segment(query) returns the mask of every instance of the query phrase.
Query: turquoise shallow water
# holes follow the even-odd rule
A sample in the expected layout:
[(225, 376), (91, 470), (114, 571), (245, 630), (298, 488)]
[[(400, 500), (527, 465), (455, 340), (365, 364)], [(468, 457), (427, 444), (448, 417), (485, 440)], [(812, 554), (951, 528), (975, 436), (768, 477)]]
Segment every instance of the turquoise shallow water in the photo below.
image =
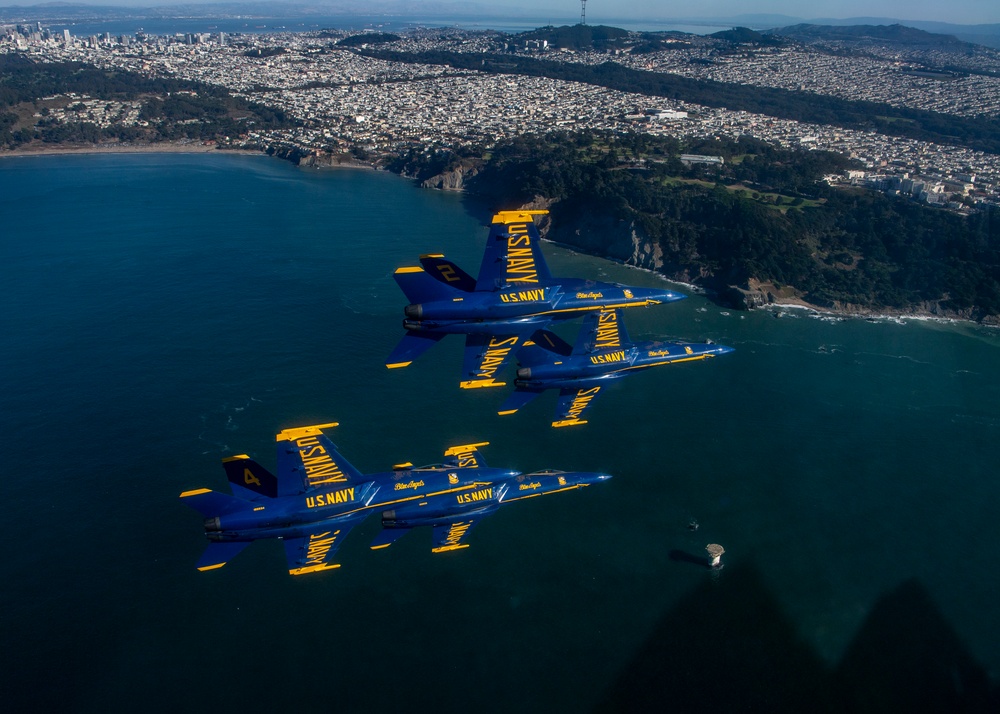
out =
[[(732, 664), (731, 691), (739, 692), (741, 670), (789, 695), (770, 711), (829, 686), (855, 692), (875, 688), (868, 663), (923, 658), (892, 680), (917, 691), (929, 678), (913, 675), (929, 660), (948, 670), (955, 690), (970, 691), (961, 671), (1000, 676), (996, 447), (1000, 423), (1000, 332), (970, 325), (821, 320), (804, 313), (731, 313), (700, 297), (627, 315), (633, 338), (711, 339), (737, 348), (724, 358), (641, 373), (603, 395), (586, 428), (550, 430), (551, 394), (512, 417), (495, 416), (504, 394), (457, 390), (461, 342), (450, 337), (406, 370), (387, 371), (382, 362), (400, 336), (403, 299), (390, 274), (423, 252), (444, 252), (471, 271), (479, 265), (489, 207), (371, 171), (307, 171), (276, 160), (244, 156), (116, 155), (0, 160), (1, 416), (3, 431), (3, 645), (9, 656), (0, 680), (14, 705), (88, 711), (124, 708), (343, 711), (410, 710), (579, 711), (653, 692), (679, 703), (703, 663)], [(183, 489), (225, 486), (220, 458), (244, 451), (273, 467), (274, 433), (285, 426), (341, 421), (332, 438), (363, 472), (400, 462), (433, 463), (448, 445), (486, 440), (489, 463), (528, 470), (546, 467), (609, 471), (616, 478), (595, 488), (511, 506), (478, 527), (467, 550), (432, 556), (429, 533), (415, 532), (387, 551), (369, 552), (377, 518), (354, 531), (341, 552), (341, 570), (298, 579), (287, 575), (280, 543), (257, 543), (220, 571), (199, 574), (193, 567), (204, 545), (199, 517), (176, 498)], [(553, 272), (654, 286), (657, 277), (548, 245)], [(710, 541), (725, 545), (724, 570), (713, 574), (693, 563)]]

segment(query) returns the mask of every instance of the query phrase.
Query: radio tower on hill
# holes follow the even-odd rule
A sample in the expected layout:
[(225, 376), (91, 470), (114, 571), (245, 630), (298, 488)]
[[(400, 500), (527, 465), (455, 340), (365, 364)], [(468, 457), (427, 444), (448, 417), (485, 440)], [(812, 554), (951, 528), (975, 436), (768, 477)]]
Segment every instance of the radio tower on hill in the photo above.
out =
[(581, 26), (586, 24), (585, 16), (586, 2), (588, 0), (581, 0)]

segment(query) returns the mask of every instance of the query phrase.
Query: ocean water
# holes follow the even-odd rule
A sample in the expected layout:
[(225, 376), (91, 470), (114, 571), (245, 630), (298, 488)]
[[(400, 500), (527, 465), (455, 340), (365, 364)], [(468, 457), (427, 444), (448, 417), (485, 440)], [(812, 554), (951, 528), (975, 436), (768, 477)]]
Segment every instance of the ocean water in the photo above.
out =
[[(713, 339), (737, 350), (719, 359), (652, 370), (623, 381), (598, 402), (586, 427), (550, 430), (554, 396), (545, 395), (513, 417), (495, 415), (504, 393), (458, 390), (461, 340), (451, 336), (404, 371), (382, 365), (401, 334), (403, 298), (390, 275), (425, 252), (443, 252), (472, 272), (478, 267), (491, 206), (370, 170), (310, 170), (258, 156), (144, 154), (0, 159), (0, 417), (4, 438), (0, 494), (3, 553), (1, 690), (9, 711), (389, 711), (639, 711), (651, 702), (684, 710), (804, 711), (804, 707), (864, 711), (903, 709), (906, 699), (986, 709), (1000, 675), (997, 446), (1000, 429), (1000, 332), (968, 324), (820, 319), (804, 311), (739, 313), (699, 297), (626, 315), (633, 338)], [(288, 575), (280, 542), (256, 543), (221, 570), (200, 573), (193, 567), (205, 544), (199, 516), (176, 498), (183, 489), (226, 489), (220, 458), (245, 452), (274, 467), (274, 434), (283, 427), (338, 420), (331, 436), (349, 460), (368, 473), (402, 462), (432, 463), (451, 445), (482, 440), (491, 465), (610, 471), (616, 478), (592, 488), (510, 506), (478, 526), (468, 549), (434, 556), (428, 532), (416, 531), (385, 551), (368, 551), (378, 518), (354, 530), (340, 552), (340, 570), (295, 578)], [(656, 286), (658, 277), (548, 245), (554, 273)], [(725, 546), (724, 569), (711, 572), (698, 562), (709, 542)]]

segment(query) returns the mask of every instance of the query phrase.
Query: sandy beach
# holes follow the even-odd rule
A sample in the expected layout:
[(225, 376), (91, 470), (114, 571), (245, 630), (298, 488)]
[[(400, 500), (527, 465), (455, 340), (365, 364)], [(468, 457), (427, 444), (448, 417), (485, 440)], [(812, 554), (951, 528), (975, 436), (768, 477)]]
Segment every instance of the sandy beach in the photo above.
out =
[(70, 154), (140, 153), (209, 153), (215, 151), (220, 151), (233, 154), (258, 154), (263, 152), (244, 149), (220, 149), (214, 144), (204, 144), (200, 142), (160, 142), (148, 144), (100, 144), (37, 146), (26, 147), (9, 150), (0, 150), (0, 157), (57, 155)]

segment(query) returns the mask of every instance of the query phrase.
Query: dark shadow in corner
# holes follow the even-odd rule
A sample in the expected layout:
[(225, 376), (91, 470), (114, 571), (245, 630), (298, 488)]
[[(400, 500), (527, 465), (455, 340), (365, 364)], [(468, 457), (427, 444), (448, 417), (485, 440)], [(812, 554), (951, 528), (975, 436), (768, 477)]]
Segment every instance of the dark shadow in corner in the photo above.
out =
[(827, 679), (823, 664), (810, 648), (798, 640), (796, 632), (764, 585), (755, 567), (730, 564), (719, 579), (707, 578), (661, 619), (596, 709), (600, 712), (711, 711), (811, 712), (830, 711), (827, 697), (817, 696), (825, 688)]
[(1000, 712), (1000, 687), (991, 688), (986, 672), (974, 662), (919, 582), (910, 580), (878, 600), (838, 667), (833, 672), (799, 636), (752, 565), (731, 563), (720, 578), (707, 578), (664, 615), (595, 708), (595, 712), (848, 712), (852, 714), (910, 712)]
[(1000, 691), (990, 692), (990, 681), (984, 669), (975, 662), (919, 581), (911, 579), (879, 598), (833, 674), (832, 681), (842, 712), (1000, 712)]

